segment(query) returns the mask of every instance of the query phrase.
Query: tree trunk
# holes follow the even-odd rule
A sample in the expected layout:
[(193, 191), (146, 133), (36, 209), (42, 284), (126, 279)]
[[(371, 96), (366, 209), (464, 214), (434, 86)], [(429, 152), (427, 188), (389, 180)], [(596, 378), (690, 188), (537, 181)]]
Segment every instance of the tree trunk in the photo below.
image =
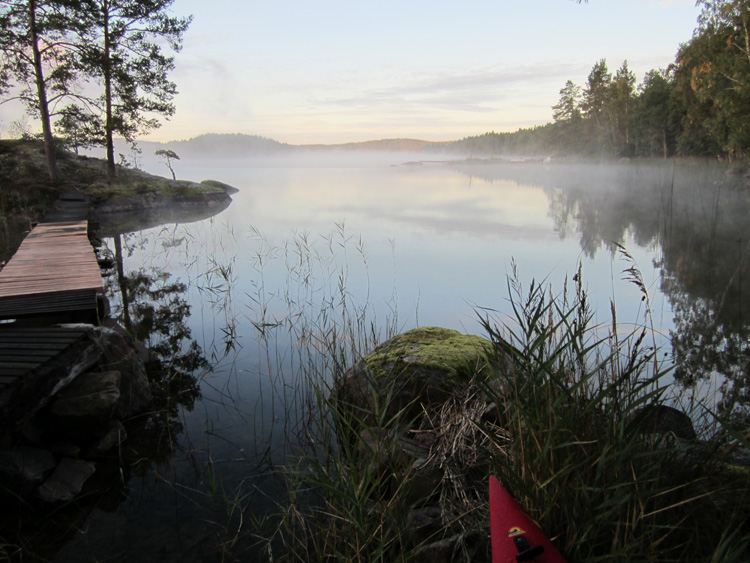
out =
[(128, 286), (124, 271), (123, 254), (122, 243), (120, 234), (116, 234), (114, 237), (115, 255), (117, 278), (118, 285), (121, 293), (122, 305), (123, 322), (127, 331), (132, 332), (132, 322), (129, 309), (130, 305), (130, 299)]
[(41, 53), (39, 49), (36, 20), (36, 0), (29, 0), (29, 23), (31, 44), (33, 56), (35, 77), (39, 107), (40, 118), (42, 125), (44, 146), (50, 182), (54, 185), (59, 183), (59, 175), (56, 160), (55, 146), (51, 128), (50, 117), (46, 89), (46, 85), (43, 72)]
[(112, 80), (111, 57), (111, 39), (109, 27), (109, 4), (105, 2), (103, 8), (104, 36), (104, 57), (103, 68), (105, 93), (105, 128), (106, 146), (108, 175), (110, 179), (116, 178), (116, 169), (114, 155), (113, 128), (112, 101)]

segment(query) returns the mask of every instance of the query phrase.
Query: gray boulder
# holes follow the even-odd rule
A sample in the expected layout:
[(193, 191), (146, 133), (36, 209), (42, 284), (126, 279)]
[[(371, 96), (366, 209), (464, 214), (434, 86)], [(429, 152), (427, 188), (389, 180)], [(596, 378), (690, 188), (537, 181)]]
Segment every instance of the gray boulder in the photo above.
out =
[(628, 418), (628, 425), (632, 428), (646, 434), (655, 434), (670, 435), (685, 440), (696, 440), (696, 434), (692, 421), (688, 415), (675, 408), (660, 404), (649, 405), (636, 409)]
[(115, 407), (120, 397), (120, 389), (121, 375), (119, 371), (89, 372), (80, 375), (67, 386), (57, 394), (49, 409), (54, 426), (71, 427), (85, 431), (93, 427), (100, 429), (106, 425), (112, 416)]

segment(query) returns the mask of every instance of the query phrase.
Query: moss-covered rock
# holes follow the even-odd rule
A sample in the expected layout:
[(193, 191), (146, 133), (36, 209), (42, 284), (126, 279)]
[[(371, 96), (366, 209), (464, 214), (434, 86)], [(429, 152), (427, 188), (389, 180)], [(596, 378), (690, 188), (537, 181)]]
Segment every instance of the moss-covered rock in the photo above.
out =
[(232, 186), (225, 183), (214, 180), (205, 180), (201, 182), (202, 185), (214, 188), (220, 189), (229, 195), (240, 192), (239, 190)]
[(467, 381), (483, 370), (487, 369), (492, 363), (493, 347), (489, 341), (479, 336), (464, 334), (454, 330), (437, 327), (422, 327), (400, 334), (378, 347), (364, 359), (367, 369), (377, 377), (383, 377), (395, 373), (405, 373), (418, 384), (441, 381), (451, 386), (459, 381)]
[(498, 369), (496, 352), (491, 342), (479, 336), (463, 334), (457, 331), (438, 327), (422, 327), (401, 334), (382, 344), (348, 370), (338, 391), (341, 398), (363, 412), (373, 414), (384, 409), (391, 415), (402, 411), (416, 416), (425, 407), (441, 403), (457, 389), (478, 377), (485, 377)]

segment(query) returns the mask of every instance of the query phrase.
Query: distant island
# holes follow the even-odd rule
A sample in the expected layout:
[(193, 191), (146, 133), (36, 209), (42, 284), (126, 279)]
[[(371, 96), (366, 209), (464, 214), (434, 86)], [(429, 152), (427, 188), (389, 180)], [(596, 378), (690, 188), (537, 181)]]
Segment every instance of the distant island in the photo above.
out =
[(211, 157), (223, 157), (232, 158), (247, 156), (296, 154), (314, 152), (393, 152), (439, 154), (488, 155), (496, 155), (506, 153), (536, 155), (549, 153), (549, 147), (535, 147), (533, 143), (524, 143), (523, 148), (514, 142), (520, 132), (508, 133), (496, 133), (492, 132), (479, 137), (471, 137), (458, 140), (437, 142), (405, 138), (387, 139), (335, 144), (315, 144), (295, 145), (256, 135), (242, 134), (224, 134), (208, 133), (186, 140), (163, 142), (138, 141), (137, 146), (144, 154), (152, 154), (157, 150), (172, 150), (182, 158)]

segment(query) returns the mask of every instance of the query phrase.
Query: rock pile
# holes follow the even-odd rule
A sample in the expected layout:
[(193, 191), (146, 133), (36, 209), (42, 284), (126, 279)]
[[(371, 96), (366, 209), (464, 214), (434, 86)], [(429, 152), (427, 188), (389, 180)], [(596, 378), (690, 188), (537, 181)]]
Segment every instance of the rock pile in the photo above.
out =
[[(40, 396), (21, 389), (5, 389), (2, 397), (7, 402), (0, 407), (4, 414), (0, 437), (0, 477), (10, 490), (24, 498), (35, 497), (49, 503), (66, 502), (76, 497), (96, 470), (96, 461), (124, 441), (128, 436), (122, 423), (142, 411), (152, 397), (143, 361), (134, 344), (120, 327), (112, 324), (108, 327), (84, 325), (88, 338), (82, 341), (72, 355), (76, 361), (45, 372), (50, 382), (30, 378), (39, 388), (52, 390)], [(25, 381), (18, 381), (15, 386), (23, 386)]]

